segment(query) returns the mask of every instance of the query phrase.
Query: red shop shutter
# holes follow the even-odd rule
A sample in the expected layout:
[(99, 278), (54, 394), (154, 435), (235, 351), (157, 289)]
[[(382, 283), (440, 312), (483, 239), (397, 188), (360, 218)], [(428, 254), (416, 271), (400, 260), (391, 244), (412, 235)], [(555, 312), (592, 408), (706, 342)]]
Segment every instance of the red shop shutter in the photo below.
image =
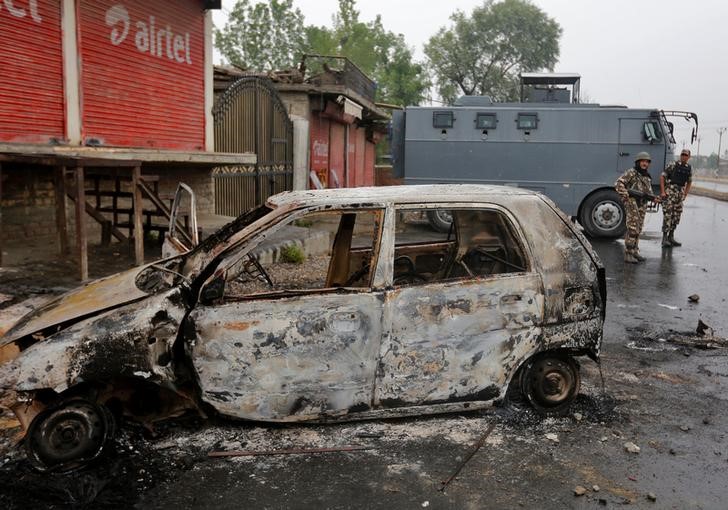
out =
[(204, 150), (204, 10), (200, 0), (79, 0), (79, 47), (81, 66), (82, 129), (85, 143), (112, 146), (153, 147), (184, 150)]
[(345, 160), (345, 125), (331, 120), (330, 139), (330, 149), (329, 156), (330, 169), (329, 188), (346, 187)]
[(63, 71), (60, 0), (28, 0), (20, 2), (0, 2), (0, 67), (2, 71), (0, 78), (0, 141), (22, 143), (49, 143), (54, 139), (59, 141), (65, 139)]

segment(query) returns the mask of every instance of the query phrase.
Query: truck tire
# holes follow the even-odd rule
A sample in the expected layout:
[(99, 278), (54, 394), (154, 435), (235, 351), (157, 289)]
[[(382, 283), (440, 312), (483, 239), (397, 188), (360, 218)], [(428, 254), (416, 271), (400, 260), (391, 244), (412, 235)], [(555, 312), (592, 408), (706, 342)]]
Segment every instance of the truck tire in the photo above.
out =
[(427, 217), (429, 223), (433, 229), (439, 232), (447, 233), (450, 231), (452, 224), (452, 215), (450, 211), (442, 210), (433, 210), (427, 212)]
[(585, 199), (580, 210), (579, 221), (588, 236), (595, 238), (617, 238), (623, 236), (626, 231), (626, 213), (621, 198), (614, 190), (606, 189), (596, 192)]

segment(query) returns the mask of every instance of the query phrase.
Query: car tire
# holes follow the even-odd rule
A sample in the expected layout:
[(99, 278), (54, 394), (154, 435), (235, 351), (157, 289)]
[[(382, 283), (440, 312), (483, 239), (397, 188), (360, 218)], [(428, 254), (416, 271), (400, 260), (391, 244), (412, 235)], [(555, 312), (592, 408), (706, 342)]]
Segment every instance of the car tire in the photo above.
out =
[(32, 421), (25, 439), (25, 446), (28, 458), (32, 465), (41, 472), (69, 472), (83, 467), (101, 456), (110, 447), (116, 428), (114, 417), (106, 407), (82, 398), (70, 398), (39, 413)]
[(449, 211), (441, 210), (432, 210), (427, 212), (427, 217), (429, 223), (433, 229), (439, 232), (448, 233), (452, 226), (452, 215)]
[(521, 389), (525, 398), (538, 413), (550, 416), (559, 416), (565, 414), (578, 394), (580, 386), (580, 377), (578, 364), (570, 356), (547, 353), (530, 358), (524, 366), (521, 378)]
[(586, 198), (582, 204), (580, 211), (579, 221), (588, 236), (595, 238), (617, 238), (623, 236), (626, 231), (626, 213), (621, 198), (616, 191), (609, 189), (604, 189), (594, 193)]

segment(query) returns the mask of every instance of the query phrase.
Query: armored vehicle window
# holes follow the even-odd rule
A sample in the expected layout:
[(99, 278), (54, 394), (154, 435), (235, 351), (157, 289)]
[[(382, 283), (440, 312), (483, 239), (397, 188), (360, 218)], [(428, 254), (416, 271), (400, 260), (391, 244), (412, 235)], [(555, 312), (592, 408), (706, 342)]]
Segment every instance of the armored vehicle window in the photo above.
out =
[(497, 117), (495, 113), (476, 113), (476, 129), (496, 129), (497, 125)]
[(454, 117), (453, 112), (447, 111), (440, 111), (438, 112), (433, 112), (433, 127), (445, 129), (452, 128), (454, 123)]
[(369, 287), (376, 261), (376, 246), (380, 235), (382, 210), (347, 210), (310, 213), (266, 236), (275, 239), (295, 233), (295, 237), (304, 239), (303, 245), (291, 245), (280, 250), (269, 250), (264, 242), (230, 268), (227, 273), (224, 297), (241, 298), (262, 293), (347, 287)]
[[(399, 211), (396, 224), (393, 269), (393, 282), (395, 286), (412, 285), (465, 278), (472, 279), (507, 273), (523, 272), (529, 269), (518, 235), (502, 212), (492, 209), (443, 209), (423, 211), (410, 209)], [(440, 223), (447, 219), (452, 223), (449, 229), (444, 229)], [(440, 218), (439, 223), (433, 223), (432, 218), (436, 214)]]
[(518, 113), (517, 120), (517, 128), (523, 130), (532, 130), (537, 129), (538, 125), (538, 115), (535, 113)]
[(643, 129), (643, 133), (647, 141), (651, 143), (656, 142), (661, 140), (662, 136), (659, 128), (656, 122), (650, 121), (644, 123)]

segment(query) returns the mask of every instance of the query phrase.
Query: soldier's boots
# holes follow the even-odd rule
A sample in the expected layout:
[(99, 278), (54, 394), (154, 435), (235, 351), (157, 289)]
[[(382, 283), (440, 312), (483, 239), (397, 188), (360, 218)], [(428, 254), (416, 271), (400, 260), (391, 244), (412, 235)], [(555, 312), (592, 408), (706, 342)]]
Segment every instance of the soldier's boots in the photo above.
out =
[(635, 255), (634, 253), (634, 257), (638, 262), (642, 262), (646, 261), (646, 257), (643, 256), (638, 253), (636, 253)]
[(672, 244), (670, 240), (669, 235), (668, 233), (663, 233), (662, 240), (662, 247), (664, 248), (668, 248), (672, 247)]
[(669, 233), (668, 240), (671, 246), (675, 246), (677, 247), (682, 246), (682, 243), (681, 243), (674, 239), (674, 232), (672, 231)]
[(624, 261), (626, 263), (633, 264), (637, 264), (640, 262), (639, 261), (636, 257), (631, 254), (625, 254)]

